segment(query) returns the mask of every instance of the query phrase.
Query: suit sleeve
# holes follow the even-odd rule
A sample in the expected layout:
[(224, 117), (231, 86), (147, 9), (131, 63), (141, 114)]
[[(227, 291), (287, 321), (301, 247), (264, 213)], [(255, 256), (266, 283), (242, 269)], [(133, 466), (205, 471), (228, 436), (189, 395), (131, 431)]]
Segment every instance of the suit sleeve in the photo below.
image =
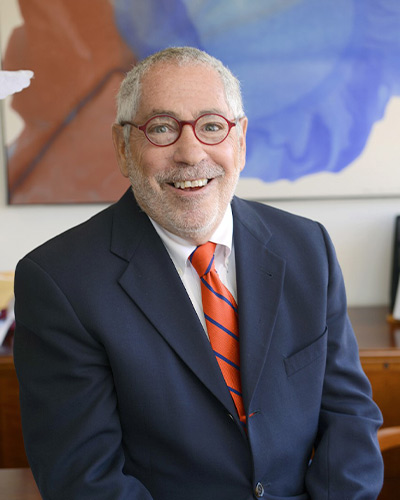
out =
[(134, 477), (124, 474), (124, 454), (122, 444), (122, 435), (112, 374), (104, 348), (83, 326), (66, 297), (51, 277), (40, 266), (26, 257), (18, 265), (15, 278), (16, 326), (14, 346), (14, 359), (20, 386), (20, 401), (25, 447), (34, 477), (44, 500), (94, 499), (99, 500), (151, 500), (151, 496), (147, 489)]
[(326, 231), (322, 228), (328, 254), (329, 268), (329, 280), (326, 317), (328, 333), (328, 346), (327, 361), (320, 414), (318, 433), (315, 446), (315, 453), (306, 477), (307, 489), (312, 499), (319, 500), (323, 499), (340, 500), (347, 498), (353, 500), (375, 500), (381, 488), (383, 479), (383, 463), (377, 439), (377, 431), (382, 423), (381, 413), (373, 401), (369, 382), (362, 370), (359, 358), (358, 348), (352, 327), (348, 318), (345, 291), (341, 272), (332, 244)]

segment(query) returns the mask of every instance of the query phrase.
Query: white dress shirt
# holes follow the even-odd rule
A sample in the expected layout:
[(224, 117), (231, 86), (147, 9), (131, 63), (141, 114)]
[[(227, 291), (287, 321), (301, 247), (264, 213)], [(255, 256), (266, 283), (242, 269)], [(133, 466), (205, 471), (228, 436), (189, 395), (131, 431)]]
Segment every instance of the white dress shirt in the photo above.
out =
[[(156, 222), (150, 218), (152, 223), (165, 246), (171, 258), (182, 281), (206, 333), (207, 334), (206, 324), (203, 311), (201, 295), (200, 279), (196, 271), (190, 262), (189, 257), (196, 247), (182, 238), (167, 231)], [(216, 270), (222, 282), (229, 290), (237, 301), (236, 272), (233, 242), (233, 219), (230, 203), (220, 224), (215, 231), (209, 241), (216, 243), (215, 257), (214, 261)]]

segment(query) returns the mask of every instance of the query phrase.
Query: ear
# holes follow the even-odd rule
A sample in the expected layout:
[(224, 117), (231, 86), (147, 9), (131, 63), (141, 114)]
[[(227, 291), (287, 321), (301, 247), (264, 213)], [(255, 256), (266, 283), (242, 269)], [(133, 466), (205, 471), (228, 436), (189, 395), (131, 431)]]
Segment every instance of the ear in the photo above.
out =
[(241, 172), (244, 168), (246, 160), (246, 137), (248, 121), (247, 117), (244, 117), (239, 120), (240, 122), (242, 131), (240, 135), (239, 140), (240, 152), (239, 150), (240, 158), (240, 170)]
[(124, 130), (123, 126), (115, 123), (112, 127), (112, 137), (117, 159), (118, 165), (121, 172), (124, 177), (128, 177), (128, 170), (126, 156), (126, 146), (124, 136)]

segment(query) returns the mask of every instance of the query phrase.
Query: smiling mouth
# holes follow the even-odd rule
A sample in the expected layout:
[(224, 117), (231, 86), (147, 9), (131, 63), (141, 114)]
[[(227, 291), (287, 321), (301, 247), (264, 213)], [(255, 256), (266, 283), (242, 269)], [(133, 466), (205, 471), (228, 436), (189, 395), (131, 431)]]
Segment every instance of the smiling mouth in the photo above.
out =
[(209, 179), (204, 178), (202, 179), (190, 180), (173, 182), (172, 184), (175, 188), (184, 190), (186, 189), (199, 188), (203, 187), (208, 184), (209, 180)]

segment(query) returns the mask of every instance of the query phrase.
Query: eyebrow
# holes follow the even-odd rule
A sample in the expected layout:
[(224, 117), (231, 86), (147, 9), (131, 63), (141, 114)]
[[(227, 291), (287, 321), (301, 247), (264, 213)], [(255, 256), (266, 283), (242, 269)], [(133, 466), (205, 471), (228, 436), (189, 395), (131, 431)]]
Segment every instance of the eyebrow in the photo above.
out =
[[(171, 110), (165, 109), (153, 109), (150, 113), (146, 115), (144, 121), (146, 121), (155, 116), (160, 115), (169, 115), (178, 119), (181, 119), (177, 113)], [(225, 116), (225, 115), (220, 109), (214, 108), (209, 108), (207, 109), (201, 110), (197, 113), (196, 118), (202, 115), (207, 114), (217, 114)]]

